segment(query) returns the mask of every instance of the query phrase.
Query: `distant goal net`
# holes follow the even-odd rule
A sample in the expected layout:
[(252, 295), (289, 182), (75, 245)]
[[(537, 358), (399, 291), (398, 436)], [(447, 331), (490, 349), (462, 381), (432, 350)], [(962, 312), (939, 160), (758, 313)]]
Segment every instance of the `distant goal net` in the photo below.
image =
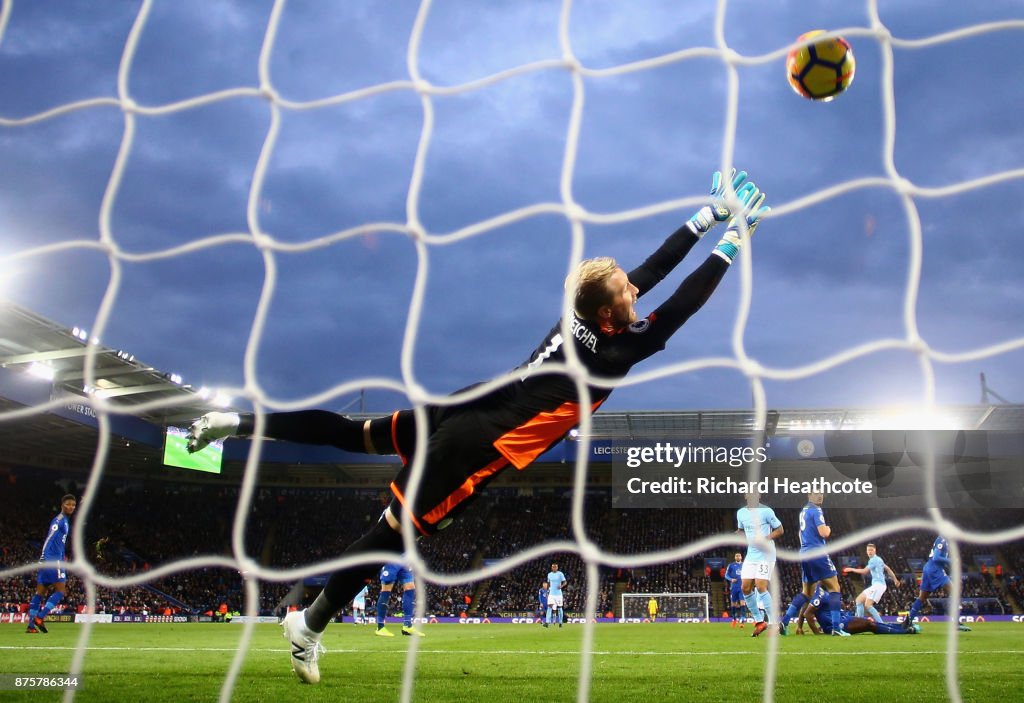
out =
[(709, 604), (708, 593), (625, 593), (621, 595), (621, 619), (625, 621), (643, 621), (652, 619), (652, 610), (654, 619), (672, 622), (709, 622)]

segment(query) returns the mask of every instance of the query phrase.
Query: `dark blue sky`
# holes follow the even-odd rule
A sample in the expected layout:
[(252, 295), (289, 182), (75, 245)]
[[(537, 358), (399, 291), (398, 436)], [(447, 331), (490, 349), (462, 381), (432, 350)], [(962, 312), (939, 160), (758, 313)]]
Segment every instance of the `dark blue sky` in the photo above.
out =
[[(363, 378), (402, 380), (401, 353), (420, 258), (408, 233), (410, 192), (425, 113), (422, 97), (408, 87), (315, 106), (313, 102), (409, 78), (408, 52), (417, 2), (285, 4), (268, 63), (270, 85), (284, 103), (261, 185), (252, 195), (253, 177), (273, 120), (267, 99), (242, 95), (170, 112), (171, 104), (228, 89), (260, 87), (259, 61), (273, 3), (253, 0), (155, 2), (131, 55), (124, 50), (141, 3), (15, 2), (0, 44), (0, 118), (17, 121), (78, 100), (118, 97), (118, 70), (124, 66), (130, 100), (159, 114), (136, 114), (128, 158), (109, 213), (110, 252), (99, 251), (102, 210), (127, 118), (117, 105), (95, 105), (31, 123), (0, 126), (0, 293), (59, 322), (92, 328), (104, 294), (117, 282), (116, 297), (102, 341), (198, 386), (242, 386), (244, 356), (269, 260), (252, 244), (234, 242), (157, 260), (150, 255), (220, 234), (251, 232), (246, 206), (253, 195), (259, 229), (280, 243), (299, 246), (365, 224), (373, 230), (306, 250), (272, 253), (275, 286), (257, 352), (255, 383), (273, 399), (295, 402)], [(728, 3), (723, 39), (748, 65), (740, 65), (736, 131), (727, 135), (728, 71), (720, 58), (696, 57), (643, 71), (584, 77), (582, 115), (570, 197), (593, 216), (651, 207), (658, 213), (584, 225), (585, 255), (615, 255), (626, 268), (639, 262), (694, 211), (731, 138), (735, 163), (750, 172), (776, 210), (752, 242), (753, 291), (742, 342), (746, 355), (768, 369), (789, 371), (872, 341), (918, 335), (933, 352), (962, 353), (1016, 340), (1017, 348), (982, 359), (934, 364), (936, 399), (942, 403), (977, 403), (979, 371), (1010, 401), (1024, 402), (1024, 296), (1020, 224), (1024, 219), (1024, 91), (1018, 51), (1024, 37), (1024, 10), (1018, 0), (967, 3), (879, 0), (879, 19), (897, 40), (921, 40), (982, 23), (1015, 20), (1017, 24), (931, 46), (892, 48), (895, 130), (891, 152), (885, 140), (885, 46), (872, 36), (867, 3)], [(572, 240), (569, 220), (550, 211), (424, 250), (428, 274), (412, 357), (414, 381), (439, 394), (501, 373), (522, 362), (558, 318)], [(434, 126), (412, 210), (427, 233), (437, 238), (529, 205), (562, 203), (561, 181), (574, 92), (571, 72), (547, 67), (460, 93), (430, 97)], [(423, 80), (436, 87), (458, 86), (531, 62), (560, 59), (559, 2), (438, 2), (431, 4), (414, 62)], [(568, 32), (571, 52), (586, 69), (606, 69), (715, 44), (715, 1), (622, 3), (606, 0), (573, 3)], [(910, 405), (923, 402), (927, 375), (913, 352), (884, 350), (799, 380), (767, 380), (768, 404), (775, 407)], [(800, 99), (785, 82), (782, 51), (798, 35), (813, 28), (846, 29), (859, 63), (852, 89), (828, 105)], [(620, 388), (605, 409), (743, 408), (751, 405), (750, 382), (736, 369), (709, 368)], [(741, 303), (740, 266), (735, 266), (707, 306), (641, 372), (701, 359), (733, 357), (733, 329)], [(903, 319), (914, 222), (919, 219), (923, 257), (912, 330)], [(708, 240), (637, 309), (645, 315), (713, 248)], [(906, 186), (928, 190), (904, 201), (894, 180), (829, 196), (825, 191), (850, 180), (888, 178), (890, 166)], [(398, 393), (370, 387), (366, 408), (385, 412), (407, 403)], [(940, 197), (936, 190), (1001, 175), (999, 182)], [(355, 397), (350, 393), (315, 404), (339, 409)]]

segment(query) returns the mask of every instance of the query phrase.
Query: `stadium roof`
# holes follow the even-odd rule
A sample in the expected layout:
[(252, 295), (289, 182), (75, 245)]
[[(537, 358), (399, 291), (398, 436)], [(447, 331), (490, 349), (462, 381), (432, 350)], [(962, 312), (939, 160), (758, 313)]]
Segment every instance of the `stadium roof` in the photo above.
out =
[[(180, 378), (136, 360), (129, 352), (102, 346), (92, 339), (94, 376), (92, 388), (86, 387), (86, 365), (90, 339), (87, 331), (76, 327), (70, 328), (48, 320), (22, 307), (5, 302), (0, 309), (0, 367), (24, 371), (52, 384), (52, 395), (85, 398), (94, 393), (140, 418), (157, 424), (196, 416), (214, 407), (211, 401), (213, 393), (183, 384)], [(141, 404), (151, 404), (160, 401), (161, 407), (137, 409)]]
[[(84, 470), (92, 466), (98, 439), (94, 413), (91, 422), (82, 422), (90, 416), (89, 393), (99, 395), (117, 408), (157, 428), (183, 422), (222, 407), (214, 392), (192, 388), (173, 375), (147, 365), (125, 351), (105, 347), (93, 341), (93, 385), (86, 388), (86, 368), (90, 339), (86, 331), (50, 321), (22, 307), (0, 302), (0, 446), (7, 463)], [(680, 439), (750, 437), (756, 428), (754, 412), (747, 410), (710, 410), (599, 412), (594, 416), (591, 439)], [(785, 409), (768, 411), (766, 426), (769, 435), (783, 435), (811, 430), (884, 429), (923, 420), (891, 411), (864, 409)], [(949, 429), (1020, 430), (1024, 425), (1024, 405), (978, 405), (943, 407), (923, 422)], [(107, 467), (119, 473), (135, 473), (144, 468), (159, 469), (162, 465), (161, 446), (147, 446), (115, 437), (110, 446)], [(394, 473), (391, 465), (313, 467), (298, 459), (291, 465), (281, 465), (274, 474), (331, 472), (333, 476), (372, 480)], [(32, 378), (43, 402), (57, 398), (66, 400), (59, 412), (34, 413), (13, 418), (9, 415), (32, 404), (10, 392), (11, 380)]]
[[(104, 398), (112, 405), (152, 425), (161, 426), (196, 417), (215, 408), (213, 393), (183, 384), (172, 374), (159, 370), (136, 359), (128, 352), (103, 346), (90, 338), (86, 330), (53, 322), (23, 307), (5, 301), (0, 303), (0, 369), (11, 372), (9, 377), (31, 379), (39, 389), (46, 389), (44, 401), (63, 397), (67, 406), (74, 406), (87, 415), (90, 393)], [(67, 468), (89, 468), (96, 452), (97, 434), (95, 426), (64, 414), (42, 413), (13, 420), (3, 420), (3, 415), (25, 407), (24, 398), (13, 397), (0, 385), (0, 444), (4, 449), (2, 459), (7, 462)], [(112, 446), (108, 465), (134, 467), (140, 449), (116, 441)], [(93, 351), (92, 367), (95, 371), (92, 388), (86, 386), (86, 367), (91, 340)]]

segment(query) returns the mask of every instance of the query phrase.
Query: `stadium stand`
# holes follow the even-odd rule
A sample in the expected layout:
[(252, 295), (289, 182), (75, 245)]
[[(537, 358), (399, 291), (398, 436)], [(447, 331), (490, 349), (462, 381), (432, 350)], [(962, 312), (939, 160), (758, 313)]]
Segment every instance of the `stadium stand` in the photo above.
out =
[[(221, 476), (165, 468), (161, 459), (162, 428), (214, 409), (211, 394), (147, 365), (122, 350), (99, 347), (92, 361), (106, 398), (121, 411), (111, 416), (112, 435), (101, 484), (86, 522), (89, 557), (103, 575), (129, 575), (196, 554), (229, 555), (245, 451), (228, 452)], [(83, 331), (66, 327), (7, 302), (0, 307), (5, 336), (0, 342), (0, 414), (64, 397), (63, 405), (0, 422), (0, 505), (0, 569), (36, 562), (43, 530), (63, 493), (81, 494), (96, 454), (97, 420), (82, 382), (86, 358)], [(291, 568), (336, 558), (339, 546), (378, 516), (386, 498), (386, 487), (397, 466), (393, 458), (369, 463), (339, 453), (317, 454), (269, 443), (260, 470), (260, 483), (246, 514), (245, 552), (264, 566)], [(565, 443), (555, 457), (534, 464), (527, 473), (500, 477), (461, 518), (462, 525), (418, 544), (430, 568), (443, 573), (466, 573), (536, 544), (569, 537), (575, 444)], [(590, 467), (584, 517), (588, 537), (608, 553), (633, 555), (679, 546), (708, 535), (733, 533), (735, 508), (620, 509), (611, 507), (611, 462), (594, 460)], [(586, 588), (584, 566), (577, 554), (548, 555), (488, 580), (427, 589), (427, 611), (433, 614), (527, 614), (535, 611), (536, 591), (554, 560), (569, 578), (565, 609), (582, 613)], [(171, 575), (140, 587), (98, 590), (97, 609), (109, 612), (216, 612), (224, 602), (237, 609), (241, 603), (242, 576), (230, 569), (207, 569)], [(595, 414), (591, 441), (749, 437), (755, 421), (748, 411), (604, 412)], [(704, 570), (704, 557), (732, 558), (730, 548), (688, 559), (629, 570), (608, 565), (600, 569), (598, 613), (616, 612), (622, 592), (706, 592), (720, 598), (723, 584)], [(1024, 543), (959, 546), (964, 560), (963, 597), (987, 600), (982, 605), (1021, 612), (1024, 605)], [(879, 610), (890, 616), (914, 599), (920, 566), (935, 535), (917, 531), (887, 535), (878, 540), (881, 555), (903, 579), (884, 596)], [(767, 426), (777, 436), (813, 428), (834, 430), (864, 426), (872, 411), (864, 409), (770, 410)], [(1024, 429), (1024, 405), (983, 405), (948, 408), (950, 420), (967, 429), (995, 431)], [(983, 532), (1024, 523), (1021, 509), (948, 511), (946, 515), (967, 529)], [(287, 583), (260, 583), (260, 613), (282, 614), (294, 596), (307, 602), (316, 592), (315, 578), (306, 589)], [(894, 511), (839, 509), (825, 503), (838, 535), (866, 528), (897, 516)], [(34, 585), (34, 573), (0, 581), (0, 608), (24, 609)], [(797, 508), (774, 506), (786, 529), (781, 546), (797, 548)], [(793, 594), (800, 586), (798, 564), (781, 561), (776, 572), (783, 594)], [(28, 368), (43, 360), (55, 371), (49, 385), (29, 378)], [(844, 603), (851, 607), (864, 582), (859, 578), (841, 579)], [(81, 608), (86, 600), (75, 576), (71, 577), (65, 608)], [(863, 547), (832, 555), (862, 562)], [(380, 585), (371, 584), (369, 603), (374, 601)], [(312, 535), (338, 535), (338, 543)]]
[[(85, 540), (101, 573), (115, 575), (137, 573), (180, 558), (202, 554), (228, 554), (237, 490), (212, 484), (111, 479), (100, 490)], [(281, 567), (303, 566), (336, 557), (329, 541), (310, 539), (311, 532), (339, 535), (339, 543), (382, 509), (380, 491), (283, 487), (262, 487), (252, 505), (246, 538), (246, 552), (264, 564)], [(570, 495), (564, 490), (529, 497), (500, 489), (483, 495), (465, 514), (463, 527), (420, 542), (427, 564), (443, 573), (466, 573), (491, 559), (500, 559), (535, 544), (569, 536)], [(591, 539), (613, 553), (634, 554), (669, 548), (707, 535), (731, 531), (732, 510), (613, 510), (608, 491), (589, 495), (584, 517)], [(517, 615), (534, 612), (537, 588), (554, 560), (571, 579), (565, 609), (577, 615), (584, 610), (585, 569), (577, 554), (557, 554), (530, 562), (496, 578), (444, 588), (429, 586), (427, 608), (430, 615)], [(52, 470), (8, 468), (0, 471), (0, 502), (12, 508), (0, 516), (0, 565), (8, 567), (36, 561), (44, 526), (55, 511), (54, 496), (81, 489), (75, 478)], [(242, 580), (237, 572), (225, 569), (206, 569), (167, 576), (143, 587), (98, 590), (98, 612), (209, 612), (225, 602), (240, 607)], [(1005, 544), (998, 549), (964, 544), (963, 597), (990, 600), (1007, 612), (1019, 612), (1024, 580), (1024, 544)], [(616, 612), (620, 592), (709, 592), (722, 588), (705, 575), (703, 556), (639, 569), (604, 568), (601, 573), (599, 613)], [(879, 540), (879, 553), (903, 575), (906, 559), (926, 555), (934, 535), (917, 531), (886, 536)], [(34, 586), (34, 573), (0, 582), (0, 604), (7, 613), (25, 607)], [(1016, 524), (1024, 518), (1021, 511), (1005, 510), (982, 516), (972, 512), (949, 515), (969, 529), (990, 529)], [(883, 614), (893, 615), (916, 596), (915, 576), (909, 573), (898, 587), (890, 587), (879, 608)], [(262, 583), (260, 612), (280, 615), (291, 584)], [(992, 554), (1005, 571), (1001, 577), (986, 579), (972, 562), (974, 553)], [(836, 511), (851, 522), (846, 529), (868, 528), (886, 515), (868, 511)], [(781, 590), (788, 595), (800, 587), (798, 565), (780, 561)], [(78, 580), (72, 577), (65, 608), (78, 608), (86, 601)], [(858, 578), (842, 579), (844, 602), (851, 605), (864, 584)], [(783, 510), (779, 516), (785, 525), (795, 525), (796, 511)], [(795, 547), (795, 527), (783, 540), (784, 546)], [(370, 602), (376, 599), (380, 584), (371, 584)], [(315, 595), (315, 587), (303, 592), (305, 601)], [(847, 554), (862, 561), (861, 549)]]

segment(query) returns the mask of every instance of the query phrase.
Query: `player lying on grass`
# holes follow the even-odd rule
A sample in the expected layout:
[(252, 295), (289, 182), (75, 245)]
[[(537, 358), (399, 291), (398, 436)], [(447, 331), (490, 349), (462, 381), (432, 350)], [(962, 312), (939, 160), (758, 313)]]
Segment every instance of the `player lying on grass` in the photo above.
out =
[(840, 611), (840, 621), (837, 625), (833, 619), (834, 613), (827, 607), (819, 611), (823, 603), (827, 606), (827, 593), (822, 587), (818, 586), (811, 601), (804, 606), (801, 615), (815, 634), (836, 635), (841, 631), (854, 635), (868, 632), (881, 635), (892, 635), (917, 634), (921, 631), (918, 625), (908, 629), (897, 623), (889, 623), (877, 622), (869, 618), (858, 617), (845, 610)]
[[(413, 410), (399, 411), (388, 417), (359, 422), (331, 412), (319, 410), (266, 414), (262, 432), (264, 437), (310, 444), (330, 445), (352, 452), (399, 455), (405, 463), (390, 486), (393, 498), (378, 523), (343, 552), (344, 557), (380, 551), (402, 552), (401, 515), (405, 510), (418, 534), (427, 536), (448, 525), (482, 487), (510, 465), (521, 470), (562, 439), (579, 421), (583, 401), (593, 413), (611, 393), (611, 385), (626, 375), (634, 365), (663, 349), (667, 341), (710, 297), (742, 245), (744, 224), (750, 233), (769, 210), (759, 189), (741, 172), (727, 183), (717, 171), (712, 178), (711, 204), (700, 209), (637, 268), (627, 273), (611, 257), (583, 261), (565, 284), (574, 309), (566, 339), (559, 321), (517, 372), (516, 380), (474, 399), (447, 406), (427, 406), (426, 446), (418, 446)], [(283, 624), (292, 645), (292, 666), (302, 681), (317, 683), (321, 634), (329, 622), (375, 572), (379, 565), (365, 563), (335, 572), (309, 609), (288, 614)], [(678, 288), (648, 316), (638, 320), (634, 307), (637, 300), (665, 278), (713, 225), (730, 220), (727, 230), (706, 260), (679, 284)], [(256, 434), (253, 414), (209, 413), (190, 426), (189, 452), (199, 451), (212, 439)], [(561, 372), (545, 372), (550, 365), (566, 363), (568, 343), (590, 377), (608, 385), (588, 385), (588, 398), (582, 398), (573, 379)], [(414, 457), (424, 451), (423, 477), (414, 500), (406, 494)]]

